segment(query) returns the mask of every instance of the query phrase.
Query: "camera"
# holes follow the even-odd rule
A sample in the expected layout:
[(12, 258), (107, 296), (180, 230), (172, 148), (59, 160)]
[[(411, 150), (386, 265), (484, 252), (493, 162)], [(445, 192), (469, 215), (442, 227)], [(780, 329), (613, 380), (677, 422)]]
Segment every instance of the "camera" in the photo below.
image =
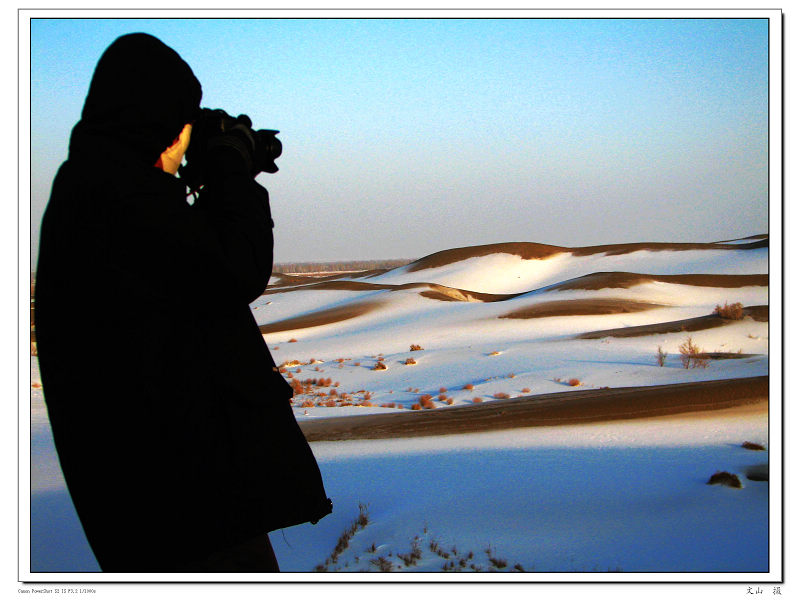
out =
[(202, 108), (197, 119), (193, 123), (190, 142), (185, 156), (186, 161), (179, 169), (179, 175), (186, 183), (191, 193), (195, 193), (204, 185), (209, 164), (209, 150), (221, 146), (230, 146), (238, 150), (245, 158), (253, 177), (261, 172), (274, 173), (279, 170), (274, 161), (282, 154), (282, 144), (276, 136), (280, 131), (267, 129), (253, 130), (250, 118), (246, 114), (234, 118), (222, 109), (214, 109)]

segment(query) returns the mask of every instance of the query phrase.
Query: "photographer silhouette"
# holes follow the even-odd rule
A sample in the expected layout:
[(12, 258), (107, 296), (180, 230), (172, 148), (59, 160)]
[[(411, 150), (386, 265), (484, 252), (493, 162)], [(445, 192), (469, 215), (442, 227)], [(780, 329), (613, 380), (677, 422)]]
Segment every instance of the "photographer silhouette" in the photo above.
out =
[[(201, 87), (188, 65), (170, 48), (148, 34), (130, 34), (119, 38), (105, 51), (95, 70), (80, 120), (72, 131), (68, 158), (57, 174), (43, 221), (36, 278), (35, 323), (43, 390), (62, 470), (84, 531), (102, 570), (120, 572), (262, 572), (279, 570), (266, 532), (325, 517), (332, 509), (316, 462), (288, 404), (293, 392), (278, 371), (248, 306), (268, 284), (272, 267), (273, 235), (268, 193), (254, 179), (260, 159), (257, 136), (241, 118), (242, 127), (197, 137), (191, 129), (201, 116)], [(175, 175), (185, 150), (202, 157), (204, 186), (193, 203), (187, 202), (187, 182)]]

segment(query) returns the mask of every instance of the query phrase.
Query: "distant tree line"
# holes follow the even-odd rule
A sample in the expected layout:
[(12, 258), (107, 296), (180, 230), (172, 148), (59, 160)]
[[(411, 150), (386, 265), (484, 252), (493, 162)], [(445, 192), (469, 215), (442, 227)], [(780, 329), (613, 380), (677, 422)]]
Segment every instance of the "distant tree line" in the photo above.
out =
[(273, 271), (277, 273), (322, 273), (348, 271), (365, 271), (381, 269), (391, 269), (403, 266), (411, 262), (414, 259), (389, 259), (385, 260), (361, 260), (345, 261), (323, 262), (297, 262), (275, 263)]

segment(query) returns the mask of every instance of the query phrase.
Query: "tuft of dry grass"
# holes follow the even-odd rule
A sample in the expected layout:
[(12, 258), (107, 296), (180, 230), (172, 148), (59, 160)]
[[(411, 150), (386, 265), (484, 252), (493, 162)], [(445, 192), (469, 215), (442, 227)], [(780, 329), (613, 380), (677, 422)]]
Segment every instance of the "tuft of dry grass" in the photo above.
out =
[(323, 564), (315, 566), (315, 570), (319, 572), (323, 572), (328, 570), (328, 565), (337, 563), (339, 556), (350, 546), (350, 541), (357, 532), (364, 529), (369, 524), (369, 518), (367, 510), (367, 505), (359, 502), (359, 514), (352, 524), (340, 536), (337, 541), (333, 551)]
[(744, 318), (744, 314), (743, 305), (739, 302), (730, 305), (726, 302), (723, 306), (717, 305), (712, 313), (725, 319), (736, 320), (740, 320)]
[(410, 351), (422, 351), (423, 349), (420, 345), (414, 344), (413, 343), (410, 347)]
[(494, 394), (493, 393), (493, 397), (497, 399), (505, 399), (510, 398), (510, 394), (502, 392), (498, 392)]
[(295, 338), (290, 338), (292, 339), (288, 340), (288, 343), (296, 343), (299, 341)]
[(379, 360), (372, 368), (372, 370), (377, 371), (382, 370), (386, 370), (388, 369), (387, 365), (383, 362)]
[(530, 388), (526, 387), (521, 389), (521, 393), (525, 393), (526, 394), (531, 392)]
[(371, 559), (369, 563), (379, 568), (380, 572), (393, 572), (393, 565), (391, 561), (382, 556), (381, 556), (376, 559)]
[(474, 385), (470, 383), (465, 385), (464, 385), (463, 389), (466, 390), (470, 390), (474, 389)]
[(405, 365), (416, 365), (417, 363), (417, 361), (415, 359), (411, 358), (406, 358), (404, 362)]
[(567, 382), (569, 386), (574, 387), (580, 386), (581, 385), (581, 381), (576, 378), (572, 378)]
[(482, 402), (482, 398), (480, 397), (474, 397), (472, 400), (473, 403), (480, 403)]
[(718, 471), (710, 477), (707, 483), (709, 485), (721, 485), (734, 488), (742, 488), (741, 482), (737, 475), (724, 471)]
[(666, 359), (668, 355), (666, 351), (663, 350), (661, 346), (658, 346), (656, 355), (656, 359), (658, 366), (663, 367), (665, 363)]
[(420, 410), (422, 409), (422, 405), (419, 403), (415, 403), (411, 405), (411, 410)]
[(764, 451), (766, 450), (765, 446), (764, 446), (760, 444), (747, 441), (745, 441), (742, 445), (743, 448), (756, 451)]
[(702, 349), (693, 342), (693, 341), (690, 335), (684, 343), (679, 346), (679, 351), (681, 354), (681, 361), (682, 365), (685, 369), (701, 367), (702, 368), (706, 368), (709, 363), (708, 357)]

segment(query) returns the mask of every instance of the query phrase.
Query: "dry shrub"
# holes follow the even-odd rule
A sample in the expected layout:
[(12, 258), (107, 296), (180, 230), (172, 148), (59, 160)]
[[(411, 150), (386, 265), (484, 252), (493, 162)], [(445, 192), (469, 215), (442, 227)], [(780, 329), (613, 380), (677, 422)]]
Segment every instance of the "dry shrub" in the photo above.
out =
[(412, 403), (411, 410), (421, 410), (422, 408), (421, 404), (417, 403), (413, 404)]
[(407, 365), (416, 365), (417, 363), (417, 361), (415, 359), (411, 358), (406, 358), (404, 364)]
[(724, 471), (718, 471), (711, 476), (707, 483), (709, 485), (714, 485), (716, 484), (734, 488), (742, 488), (741, 482), (737, 475)]
[(470, 390), (474, 389), (474, 385), (470, 383), (471, 384), (467, 384), (462, 388), (465, 390)]
[(679, 351), (681, 354), (681, 360), (682, 366), (686, 369), (699, 367), (704, 368), (708, 367), (709, 360), (707, 356), (701, 348), (695, 344), (690, 335), (684, 343), (679, 346)]
[(473, 403), (480, 403), (482, 402), (482, 398), (478, 397), (474, 397), (472, 400)]
[(440, 387), (439, 392), (440, 393), (446, 393), (448, 391), (446, 387)]
[(410, 347), (410, 351), (422, 351), (423, 349), (421, 346), (416, 344), (412, 344)]
[(493, 395), (494, 398), (499, 399), (507, 399), (511, 397), (508, 393), (498, 392)]
[(437, 397), (438, 400), (444, 402), (447, 398), (446, 394), (442, 393), (441, 395), (440, 393)]
[(496, 356), (501, 354), (502, 353), (498, 351), (494, 351), (489, 353), (489, 356)]
[(762, 451), (766, 450), (765, 446), (764, 446), (760, 444), (747, 441), (745, 441), (742, 445), (743, 448), (756, 451)]
[(524, 387), (526, 388), (522, 388), (521, 392), (524, 393), (530, 393), (530, 388)]
[(574, 387), (582, 385), (580, 380), (576, 378), (572, 378), (567, 382), (569, 386)]
[(743, 305), (739, 302), (730, 305), (726, 302), (723, 306), (716, 305), (713, 313), (725, 319), (738, 320), (744, 319), (744, 314)]
[(289, 340), (288, 343), (296, 343), (298, 340), (294, 338), (293, 338)]
[(307, 408), (314, 407), (315, 405), (315, 403), (311, 400), (305, 400), (301, 405), (302, 408)]
[(665, 363), (666, 359), (668, 355), (666, 351), (663, 350), (661, 346), (658, 346), (656, 357), (657, 362), (658, 366), (663, 367)]
[(383, 370), (387, 370), (388, 368), (386, 364), (382, 362), (379, 362), (371, 369), (376, 371)]
[(454, 399), (451, 397), (447, 397), (445, 401), (448, 405), (452, 405), (454, 403)]
[(508, 378), (512, 379), (516, 377), (515, 373), (510, 373), (508, 376)]
[(396, 406), (397, 405), (393, 402), (391, 403), (387, 403), (381, 404), (381, 407), (384, 408), (395, 408)]
[(431, 409), (435, 407), (435, 406), (430, 395), (426, 394), (420, 397), (419, 402), (422, 407), (427, 409)]

